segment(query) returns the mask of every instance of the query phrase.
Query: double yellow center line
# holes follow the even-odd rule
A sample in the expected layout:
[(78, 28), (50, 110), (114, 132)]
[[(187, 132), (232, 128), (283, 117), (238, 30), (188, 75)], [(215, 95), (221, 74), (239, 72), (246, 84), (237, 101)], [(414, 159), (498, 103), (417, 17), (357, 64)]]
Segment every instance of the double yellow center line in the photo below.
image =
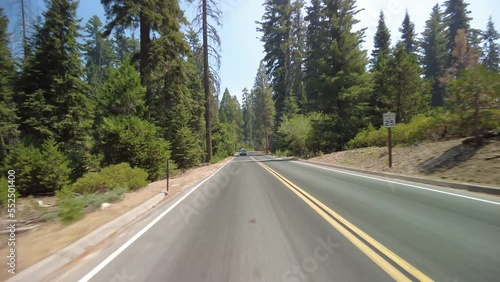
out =
[[(433, 281), (433, 280), (387, 248), (338, 214), (283, 176), (264, 164), (251, 157), (251, 159), (255, 161), (262, 167), (268, 171), (306, 203), (343, 235), (380, 267), (393, 278), (397, 281), (411, 281), (415, 279), (422, 281)], [(402, 268), (407, 274), (403, 273)], [(396, 268), (396, 264), (400, 269)]]

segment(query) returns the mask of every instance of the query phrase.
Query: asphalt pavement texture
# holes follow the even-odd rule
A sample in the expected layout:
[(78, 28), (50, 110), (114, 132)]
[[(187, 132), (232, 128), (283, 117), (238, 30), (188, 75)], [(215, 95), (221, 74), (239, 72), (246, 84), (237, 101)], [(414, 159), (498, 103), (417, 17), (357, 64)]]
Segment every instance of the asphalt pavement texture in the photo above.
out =
[[(255, 155), (248, 156), (237, 156), (209, 179), (167, 202), (147, 215), (140, 221), (75, 262), (56, 273), (46, 281), (246, 281), (386, 281), (397, 280), (387, 269), (392, 267), (411, 281), (421, 280), (407, 269), (414, 269), (435, 281), (457, 282), (468, 281), (500, 281), (500, 201), (498, 197), (398, 181), (388, 181), (289, 160)], [(325, 207), (332, 210), (358, 229), (334, 227), (327, 217)], [(308, 197), (324, 206), (314, 208), (303, 199)], [(300, 187), (306, 196), (300, 196), (290, 186)], [(366, 240), (358, 233), (359, 228), (372, 239)], [(378, 242), (389, 252), (377, 248), (370, 240)], [(377, 254), (379, 259), (368, 256), (367, 248)], [(391, 266), (381, 268), (381, 260)], [(352, 235), (347, 236), (339, 230), (344, 229)], [(358, 239), (364, 247), (352, 243)], [(391, 259), (392, 253), (402, 260)]]

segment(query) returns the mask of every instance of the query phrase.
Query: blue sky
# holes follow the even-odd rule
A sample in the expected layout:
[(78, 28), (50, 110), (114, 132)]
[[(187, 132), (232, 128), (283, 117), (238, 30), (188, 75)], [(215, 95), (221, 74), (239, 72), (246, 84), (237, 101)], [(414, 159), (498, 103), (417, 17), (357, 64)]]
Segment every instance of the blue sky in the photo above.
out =
[[(262, 4), (265, 0), (219, 0), (220, 8), (223, 13), (223, 26), (219, 29), (222, 42), (222, 63), (220, 72), (221, 82), (221, 92), (227, 87), (232, 95), (237, 95), (241, 102), (241, 90), (245, 87), (250, 89), (253, 85), (255, 75), (260, 61), (264, 57), (262, 43), (259, 39), (260, 35), (257, 31), (255, 21), (260, 20), (264, 12)], [(395, 43), (400, 36), (398, 29), (403, 21), (405, 10), (408, 9), (410, 16), (416, 27), (416, 32), (421, 33), (432, 7), (437, 3), (441, 4), (444, 0), (437, 1), (433, 0), (357, 0), (357, 6), (364, 9), (357, 17), (361, 22), (357, 28), (368, 27), (363, 48), (371, 52), (373, 39), (377, 23), (379, 11), (384, 10), (386, 22), (392, 34), (392, 42)], [(470, 25), (474, 28), (485, 29), (489, 15), (493, 17), (496, 29), (500, 31), (500, 0), (468, 0), (473, 19)], [(82, 20), (82, 26), (92, 15), (98, 15), (104, 23), (105, 19), (103, 8), (99, 0), (80, 0), (78, 15)], [(188, 5), (185, 0), (180, 3), (186, 13), (187, 20), (192, 20), (194, 16), (194, 5)], [(39, 14), (44, 8), (43, 0), (31, 0), (33, 14)], [(9, 15), (16, 16), (16, 7), (10, 7), (7, 3), (11, 0), (0, 0), (0, 6), (4, 7)], [(16, 18), (11, 18), (11, 31), (15, 29), (19, 30), (19, 23)]]

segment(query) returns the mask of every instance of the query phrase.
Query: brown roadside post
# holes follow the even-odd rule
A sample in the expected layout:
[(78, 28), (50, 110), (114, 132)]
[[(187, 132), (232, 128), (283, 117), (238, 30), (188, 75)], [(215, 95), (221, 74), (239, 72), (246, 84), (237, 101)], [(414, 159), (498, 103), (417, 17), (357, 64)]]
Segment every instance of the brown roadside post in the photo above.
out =
[(389, 164), (390, 169), (392, 166), (392, 129), (396, 124), (396, 117), (395, 113), (388, 112), (383, 114), (383, 126), (387, 128), (388, 128), (388, 146)]
[(169, 192), (169, 159), (167, 159), (166, 170), (166, 194), (170, 193)]
[(389, 159), (389, 166), (391, 169), (392, 165), (392, 128), (388, 128), (388, 143)]

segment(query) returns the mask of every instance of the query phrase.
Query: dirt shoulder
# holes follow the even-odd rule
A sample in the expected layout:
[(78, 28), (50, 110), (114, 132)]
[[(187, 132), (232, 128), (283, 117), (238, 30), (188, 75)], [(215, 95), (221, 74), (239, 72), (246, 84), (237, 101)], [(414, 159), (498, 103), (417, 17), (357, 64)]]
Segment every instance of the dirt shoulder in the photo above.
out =
[[(37, 229), (16, 235), (16, 245), (17, 259), (16, 272), (20, 272), (60, 250), (90, 233), (99, 227), (115, 219), (157, 195), (166, 189), (166, 181), (162, 180), (150, 184), (146, 187), (137, 191), (125, 194), (122, 200), (113, 204), (104, 210), (98, 210), (94, 212), (87, 213), (83, 219), (70, 225), (65, 225), (57, 221), (46, 222), (39, 225)], [(195, 183), (207, 177), (230, 160), (230, 158), (226, 159), (213, 165), (199, 167), (191, 169), (182, 174), (170, 179), (169, 183), (170, 193), (167, 198), (183, 191)], [(5, 258), (8, 253), (6, 235), (2, 235), (0, 238), (2, 242), (0, 248), (0, 256)], [(0, 281), (4, 281), (12, 276), (7, 271), (7, 265), (3, 262), (0, 266)], [(18, 203), (18, 208), (22, 208), (23, 204), (28, 205), (27, 199), (21, 199)], [(55, 203), (55, 199), (46, 197), (43, 200), (44, 203)]]
[(477, 148), (471, 145), (462, 144), (462, 139), (428, 143), (412, 146), (400, 146), (393, 148), (393, 168), (388, 168), (388, 149), (372, 147), (333, 153), (309, 159), (313, 161), (380, 172), (385, 172), (443, 180), (491, 185), (500, 187), (500, 139), (489, 139), (484, 147)]

